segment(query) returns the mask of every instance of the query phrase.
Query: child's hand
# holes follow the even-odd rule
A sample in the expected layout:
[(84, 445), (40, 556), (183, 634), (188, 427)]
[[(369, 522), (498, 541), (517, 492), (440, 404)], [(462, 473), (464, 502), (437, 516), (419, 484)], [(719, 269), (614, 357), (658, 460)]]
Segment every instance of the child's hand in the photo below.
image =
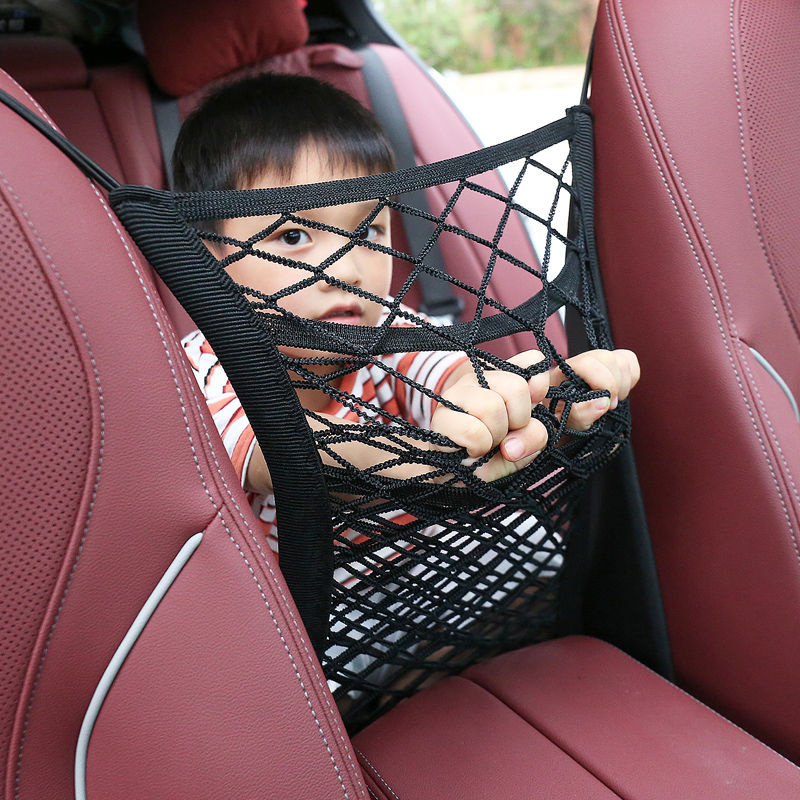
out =
[[(547, 443), (547, 431), (543, 424), (530, 416), (533, 406), (543, 401), (550, 386), (560, 384), (566, 378), (559, 368), (534, 376), (529, 380), (508, 371), (487, 371), (484, 376), (490, 388), (482, 388), (470, 367), (448, 385), (442, 394), (443, 398), (460, 407), (464, 412), (457, 412), (440, 404), (434, 413), (430, 429), (445, 436), (466, 449), (470, 459), (479, 459), (499, 444), (500, 450), (487, 463), (476, 470), (476, 475), (486, 481), (492, 481), (511, 474), (525, 467), (539, 455)], [(566, 362), (593, 390), (609, 390), (611, 397), (573, 405), (568, 426), (585, 431), (610, 408), (616, 408), (620, 400), (625, 400), (641, 375), (636, 355), (628, 350), (594, 350), (574, 356)], [(509, 359), (510, 363), (526, 368), (544, 359), (539, 351), (531, 350)]]
[[(640, 369), (637, 357), (632, 351), (621, 349), (617, 350), (598, 350), (588, 351), (567, 360), (567, 364), (594, 390), (608, 390), (611, 396), (589, 401), (574, 405), (571, 410), (568, 423), (571, 428), (579, 430), (586, 430), (608, 410), (616, 408), (619, 402), (626, 399), (640, 377)], [(554, 368), (550, 373), (552, 385), (557, 385), (566, 379), (560, 368)]]
[[(486, 371), (484, 376), (489, 388), (480, 385), (473, 371), (470, 367), (443, 391), (441, 397), (464, 410), (459, 412), (440, 404), (432, 416), (431, 430), (448, 437), (456, 444), (466, 449), (470, 459), (479, 459), (499, 444), (500, 450), (487, 463), (476, 470), (476, 475), (486, 481), (492, 481), (520, 470), (537, 457), (547, 443), (547, 430), (541, 422), (531, 418), (532, 407), (544, 399), (550, 384), (550, 378), (546, 372), (534, 376), (527, 382), (523, 377), (507, 371)], [(510, 363), (524, 368), (544, 360), (540, 351), (530, 350), (509, 359)]]

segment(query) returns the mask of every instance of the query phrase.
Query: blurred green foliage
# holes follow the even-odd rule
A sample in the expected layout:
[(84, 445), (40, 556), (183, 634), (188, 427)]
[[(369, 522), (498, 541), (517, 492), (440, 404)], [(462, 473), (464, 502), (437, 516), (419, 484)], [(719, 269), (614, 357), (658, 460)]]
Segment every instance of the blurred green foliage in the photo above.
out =
[(580, 62), (585, 59), (596, 11), (596, 0), (373, 0), (375, 7), (425, 62), (439, 70), (454, 70), (467, 73)]

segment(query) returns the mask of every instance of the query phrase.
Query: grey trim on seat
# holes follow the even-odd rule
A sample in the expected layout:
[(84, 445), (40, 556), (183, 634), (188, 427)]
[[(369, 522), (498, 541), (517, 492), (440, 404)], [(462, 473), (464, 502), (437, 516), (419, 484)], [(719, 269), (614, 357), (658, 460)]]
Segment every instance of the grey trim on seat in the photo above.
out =
[(150, 618), (176, 578), (202, 541), (203, 532), (194, 535), (185, 543), (145, 602), (116, 651), (99, 681), (86, 712), (79, 735), (76, 749), (74, 779), (76, 800), (86, 800), (86, 768), (88, 748), (93, 728), (103, 703), (115, 679), (125, 660)]
[(800, 411), (792, 391), (774, 367), (767, 361), (765, 357), (752, 347), (748, 346), (755, 359), (768, 373), (777, 383), (788, 399), (794, 413), (796, 420), (800, 423)]

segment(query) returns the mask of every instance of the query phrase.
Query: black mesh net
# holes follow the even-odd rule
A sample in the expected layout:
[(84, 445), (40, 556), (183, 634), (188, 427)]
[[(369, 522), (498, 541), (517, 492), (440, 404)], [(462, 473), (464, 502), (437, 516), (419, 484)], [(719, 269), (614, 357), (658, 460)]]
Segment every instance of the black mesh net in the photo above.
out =
[[(571, 405), (601, 396), (573, 372), (546, 329), (547, 320), (563, 307), (581, 321), (590, 347), (612, 347), (597, 284), (591, 224), (591, 124), (588, 109), (576, 107), (564, 119), (520, 139), (447, 161), (384, 175), (285, 189), (176, 194), (126, 186), (112, 192), (112, 204), (146, 255), (203, 330), (233, 384), (262, 447), (275, 487), (280, 562), (350, 730), (357, 729), (397, 701), (436, 679), (493, 654), (554, 635), (559, 591), (578, 487), (628, 440), (628, 404), (622, 403), (583, 432), (570, 428)], [(527, 378), (559, 367), (565, 377), (532, 412), (549, 432), (546, 450), (522, 469), (492, 482), (481, 477), (496, 448), (477, 460), (428, 426), (435, 406), (459, 410), (458, 397), (439, 395), (443, 375), (466, 361), (483, 387), (492, 371), (505, 370)], [(337, 271), (341, 262), (359, 250), (392, 259), (399, 279), (394, 296), (375, 295)], [(264, 243), (289, 228), (337, 236), (338, 245), (318, 264), (278, 255)], [(353, 299), (323, 318), (305, 318), (292, 311), (291, 296), (315, 284)], [(272, 293), (233, 281), (234, 266), (245, 258), (278, 267), (292, 278)], [(386, 209), (415, 229), (416, 250), (378, 241), (369, 233), (374, 220)], [(459, 321), (437, 319), (412, 311), (421, 286), (423, 299), (443, 288), (464, 310)], [(466, 243), (482, 269), (474, 281), (446, 272), (440, 258)], [(319, 209), (357, 202), (365, 211), (349, 229), (327, 224)], [(252, 234), (242, 238), (221, 233), (214, 221), (234, 218), (256, 219)], [(460, 224), (465, 197), (481, 196), (481, 219), (468, 229)], [(508, 361), (509, 353), (536, 348), (545, 358), (524, 367)], [(410, 204), (409, 191), (438, 186), (429, 209)], [(502, 166), (510, 189), (501, 193), (485, 175)], [(375, 325), (351, 324), (369, 304), (378, 311)], [(354, 467), (350, 453), (369, 454)]]

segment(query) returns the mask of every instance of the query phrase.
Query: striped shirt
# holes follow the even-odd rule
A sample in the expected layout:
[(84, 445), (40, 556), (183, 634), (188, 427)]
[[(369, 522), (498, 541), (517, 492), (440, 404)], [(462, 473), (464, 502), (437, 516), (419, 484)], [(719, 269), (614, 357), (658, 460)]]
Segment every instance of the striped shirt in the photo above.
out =
[[(429, 428), (434, 407), (432, 398), (386, 371), (380, 363), (439, 395), (447, 379), (455, 369), (466, 360), (465, 353), (457, 351), (428, 351), (381, 355), (374, 357), (380, 364), (371, 364), (343, 377), (339, 387), (340, 391), (422, 428)], [(256, 444), (255, 436), (239, 400), (223, 368), (203, 334), (198, 329), (183, 338), (182, 345), (196, 379), (203, 393), (227, 452), (244, 486), (247, 469)], [(278, 549), (278, 536), (274, 495), (250, 492), (247, 499), (263, 527), (273, 551)], [(332, 397), (321, 413), (365, 425), (365, 418)], [(385, 422), (391, 422), (377, 411), (361, 407), (361, 414)]]

